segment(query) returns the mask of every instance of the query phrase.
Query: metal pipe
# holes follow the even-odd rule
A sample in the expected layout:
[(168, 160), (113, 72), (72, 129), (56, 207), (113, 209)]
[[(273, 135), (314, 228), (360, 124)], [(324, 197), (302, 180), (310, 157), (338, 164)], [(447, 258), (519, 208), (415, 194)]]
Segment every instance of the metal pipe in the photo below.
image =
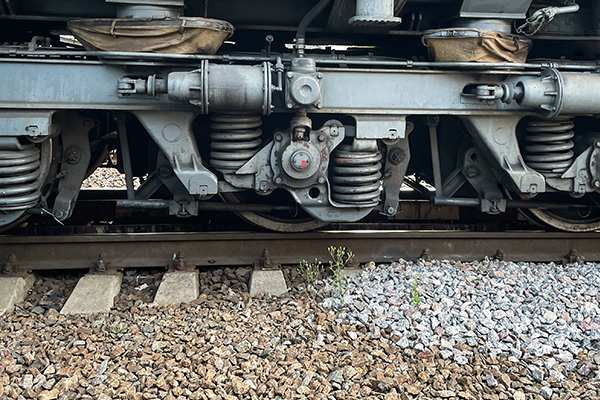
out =
[(136, 209), (153, 210), (169, 209), (170, 201), (168, 200), (116, 200), (116, 208)]
[[(199, 202), (198, 209), (202, 211), (214, 211), (237, 212), (247, 212), (268, 213), (276, 211), (295, 212), (297, 207), (289, 206), (262, 204), (246, 204), (242, 203), (238, 204), (232, 203)], [(116, 200), (116, 208), (151, 210), (161, 210), (166, 209), (168, 210), (172, 201), (168, 200)]]
[[(458, 62), (425, 62), (386, 60), (334, 59), (314, 58), (318, 65), (344, 65), (382, 67), (450, 69), (503, 70), (507, 72), (513, 70), (533, 70), (542, 71), (552, 67), (559, 70), (578, 71), (600, 71), (600, 66), (596, 64), (584, 65), (585, 64), (568, 65), (552, 62), (530, 63), (498, 63)], [(103, 60), (121, 59), (179, 61), (185, 61), (196, 62), (200, 60), (231, 62), (253, 63), (266, 61), (276, 63), (279, 56), (263, 57), (259, 56), (219, 55), (171, 54), (136, 52), (113, 52), (56, 50), (50, 51), (41, 50), (31, 51), (20, 49), (0, 47), (0, 55), (23, 56), (37, 56), (36, 62), (44, 61), (39, 56), (97, 57)], [(63, 60), (51, 59), (53, 63), (70, 61), (79, 63), (83, 60)], [(283, 57), (281, 61), (291, 63), (291, 57)], [(91, 63), (88, 58), (83, 63)]]
[(302, 57), (304, 54), (304, 48), (305, 42), (306, 30), (315, 17), (319, 15), (329, 4), (332, 0), (320, 0), (304, 17), (301, 21), (298, 27), (296, 34), (296, 48), (299, 56)]
[[(537, 202), (525, 200), (507, 200), (507, 208), (542, 209), (560, 209), (583, 208), (590, 208), (590, 204), (569, 204), (553, 203)], [(440, 206), (453, 206), (476, 207), (480, 207), (481, 201), (480, 199), (472, 198), (434, 198), (433, 203)]]

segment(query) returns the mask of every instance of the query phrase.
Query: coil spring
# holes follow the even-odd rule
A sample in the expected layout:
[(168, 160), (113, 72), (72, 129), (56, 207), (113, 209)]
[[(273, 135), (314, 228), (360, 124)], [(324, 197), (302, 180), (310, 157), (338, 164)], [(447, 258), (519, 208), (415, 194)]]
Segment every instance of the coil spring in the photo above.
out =
[(528, 166), (547, 176), (552, 177), (560, 176), (571, 166), (574, 156), (572, 149), (575, 145), (571, 139), (575, 136), (573, 130), (574, 125), (573, 121), (569, 119), (540, 120), (536, 119), (529, 122), (527, 126), (527, 134), (525, 137), (526, 144), (524, 146), (524, 159)]
[(0, 211), (7, 211), (24, 210), (36, 205), (40, 197), (40, 189), (41, 185), (40, 178), (40, 150), (33, 144), (28, 145), (21, 145), (19, 149), (9, 148), (0, 148)]
[(348, 145), (340, 145), (332, 154), (333, 173), (331, 179), (332, 199), (338, 202), (348, 204), (366, 205), (378, 203), (381, 190), (381, 170), (382, 166), (381, 161), (382, 157), (381, 153), (377, 152), (352, 151), (352, 147)]
[(241, 167), (257, 153), (261, 144), (260, 138), (262, 131), (260, 128), (262, 121), (260, 115), (237, 114), (212, 114), (210, 126), (212, 130), (211, 135), (211, 141), (210, 164), (218, 170), (225, 172), (233, 172)]

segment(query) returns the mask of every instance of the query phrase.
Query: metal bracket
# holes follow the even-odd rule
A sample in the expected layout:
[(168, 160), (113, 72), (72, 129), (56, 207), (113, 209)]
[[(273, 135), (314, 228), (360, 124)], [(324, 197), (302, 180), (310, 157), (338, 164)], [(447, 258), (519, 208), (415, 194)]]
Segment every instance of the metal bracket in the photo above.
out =
[[(399, 212), (399, 203), (400, 191), (408, 166), (410, 159), (410, 147), (407, 137), (400, 140), (387, 144), (387, 156), (385, 164), (385, 169), (383, 185), (383, 201), (382, 214), (392, 216)], [(411, 122), (407, 130), (406, 136), (412, 132), (414, 126)]]
[(163, 153), (159, 152), (157, 156), (157, 165), (155, 175), (173, 195), (173, 200), (168, 203), (169, 214), (181, 217), (188, 217), (198, 215), (198, 201), (191, 195), (186, 190), (179, 179), (174, 175), (174, 171)]
[(0, 137), (5, 136), (13, 137), (16, 136), (26, 136), (35, 141), (38, 139), (44, 140), (51, 134), (51, 126), (53, 111), (38, 111), (20, 110), (12, 111), (0, 111)]
[(354, 118), (356, 121), (356, 139), (388, 139), (390, 140), (403, 139), (407, 136), (407, 125), (405, 116), (366, 115), (355, 115)]
[(191, 125), (195, 115), (188, 112), (166, 112), (138, 111), (134, 113), (153, 139), (163, 152), (171, 165), (176, 175), (190, 194), (200, 196), (206, 196), (218, 193), (217, 177), (202, 165), (201, 157), (193, 134)]
[(91, 118), (87, 118), (80, 115), (75, 112), (69, 112), (60, 115), (63, 117), (60, 124), (62, 128), (61, 136), (63, 152), (62, 150), (61, 170), (59, 174), (59, 179), (58, 194), (55, 200), (52, 213), (57, 220), (63, 221), (70, 217), (72, 213), (83, 181), (90, 163), (91, 153), (88, 136), (88, 132), (93, 128), (94, 122)]
[(467, 116), (462, 118), (478, 146), (491, 156), (491, 160), (505, 172), (508, 181), (521, 193), (537, 194), (546, 190), (545, 179), (543, 175), (527, 167), (521, 155), (516, 135), (516, 128), (522, 116)]
[(496, 184), (497, 180), (489, 166), (486, 162), (484, 158), (476, 148), (470, 148), (464, 153), (462, 171), (463, 174), (467, 180), (477, 191), (481, 199), (481, 211), (491, 214), (497, 214), (501, 212), (505, 212), (507, 201), (502, 193)]

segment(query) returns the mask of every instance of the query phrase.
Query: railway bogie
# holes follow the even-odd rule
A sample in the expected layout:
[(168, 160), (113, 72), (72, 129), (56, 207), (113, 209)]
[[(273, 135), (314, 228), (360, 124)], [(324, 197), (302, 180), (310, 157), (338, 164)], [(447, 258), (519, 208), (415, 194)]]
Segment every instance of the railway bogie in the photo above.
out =
[[(75, 0), (50, 6), (46, 1), (0, 1), (0, 193), (0, 229), (8, 228), (32, 214), (48, 214), (61, 223), (68, 220), (77, 204), (82, 181), (113, 154), (111, 164), (126, 175), (127, 197), (115, 201), (118, 207), (165, 210), (177, 217), (194, 216), (207, 204), (236, 212), (253, 223), (272, 230), (295, 231), (314, 229), (327, 223), (358, 221), (375, 210), (391, 219), (400, 213), (401, 188), (409, 186), (434, 204), (473, 207), (492, 215), (517, 207), (532, 221), (563, 230), (584, 231), (600, 229), (600, 67), (600, 8), (595, 1), (525, 1), (419, 0), (293, 1), (93, 0), (82, 9)], [(134, 177), (140, 178), (143, 184), (134, 187)]]

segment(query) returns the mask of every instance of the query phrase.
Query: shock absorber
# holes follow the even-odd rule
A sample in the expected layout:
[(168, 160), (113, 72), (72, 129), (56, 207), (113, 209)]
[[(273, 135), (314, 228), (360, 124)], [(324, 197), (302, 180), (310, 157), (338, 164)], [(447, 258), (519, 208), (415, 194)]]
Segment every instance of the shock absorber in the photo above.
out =
[(539, 119), (534, 119), (528, 122), (527, 127), (527, 133), (525, 137), (525, 143), (523, 147), (524, 153), (524, 159), (528, 166), (548, 177), (559, 177), (571, 166), (574, 158), (574, 153), (571, 149), (575, 146), (571, 139), (575, 136), (573, 130), (574, 124), (571, 119), (563, 118), (557, 118), (549, 120)]
[(40, 196), (41, 179), (40, 160), (40, 150), (33, 144), (22, 144), (15, 138), (6, 138), (6, 140), (0, 139), (0, 211), (6, 212), (15, 211), (22, 211), (34, 206), (38, 203)]
[(352, 146), (348, 145), (341, 145), (332, 153), (332, 176), (330, 177), (332, 194), (331, 195), (333, 200), (340, 203), (357, 205), (362, 206), (372, 206), (377, 204), (382, 190), (380, 181), (382, 164), (380, 163), (382, 157), (381, 153), (376, 151), (353, 151)]
[(223, 114), (213, 113), (211, 116), (211, 141), (210, 164), (218, 170), (224, 173), (232, 173), (241, 167), (257, 153), (260, 147), (262, 130), (259, 128), (262, 124), (261, 116), (253, 114)]

